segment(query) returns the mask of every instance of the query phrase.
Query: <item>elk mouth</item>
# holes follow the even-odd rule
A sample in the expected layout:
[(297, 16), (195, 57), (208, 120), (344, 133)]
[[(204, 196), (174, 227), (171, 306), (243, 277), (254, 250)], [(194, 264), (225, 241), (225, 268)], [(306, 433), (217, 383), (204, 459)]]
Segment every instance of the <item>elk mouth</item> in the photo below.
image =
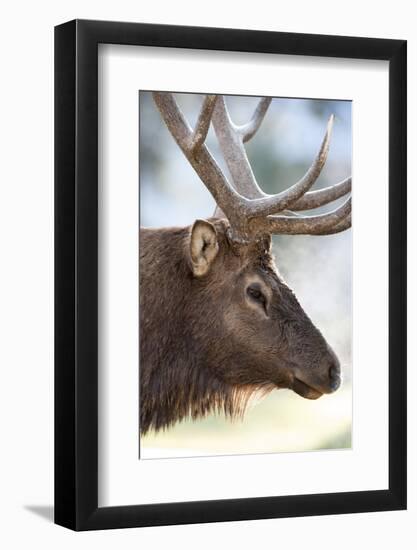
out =
[(299, 379), (295, 377), (293, 381), (291, 389), (296, 393), (302, 397), (308, 399), (314, 400), (320, 398), (324, 393), (320, 391), (307, 384)]

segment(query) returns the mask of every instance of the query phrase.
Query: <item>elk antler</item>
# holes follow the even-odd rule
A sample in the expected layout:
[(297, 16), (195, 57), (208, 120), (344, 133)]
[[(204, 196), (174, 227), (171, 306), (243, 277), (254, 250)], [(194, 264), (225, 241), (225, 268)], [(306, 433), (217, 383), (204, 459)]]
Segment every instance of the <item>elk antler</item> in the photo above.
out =
[[(154, 100), (169, 130), (188, 160), (210, 192), (218, 205), (215, 212), (215, 217), (225, 217), (229, 220), (231, 228), (231, 236), (234, 240), (246, 242), (267, 234), (299, 234), (322, 235), (337, 233), (351, 227), (351, 198), (347, 199), (342, 205), (329, 213), (312, 216), (293, 214), (297, 211), (313, 209), (338, 199), (351, 191), (351, 177), (329, 188), (308, 192), (317, 179), (327, 159), (330, 138), (334, 116), (330, 117), (319, 152), (307, 172), (300, 180), (284, 191), (275, 195), (267, 195), (259, 188), (252, 170), (243, 144), (253, 137), (259, 128), (271, 102), (270, 97), (261, 99), (250, 122), (242, 126), (236, 126), (231, 120), (223, 96), (208, 95), (205, 99), (194, 132), (189, 126), (171, 93), (153, 92)], [(233, 182), (229, 182), (204, 144), (211, 120), (231, 176)]]

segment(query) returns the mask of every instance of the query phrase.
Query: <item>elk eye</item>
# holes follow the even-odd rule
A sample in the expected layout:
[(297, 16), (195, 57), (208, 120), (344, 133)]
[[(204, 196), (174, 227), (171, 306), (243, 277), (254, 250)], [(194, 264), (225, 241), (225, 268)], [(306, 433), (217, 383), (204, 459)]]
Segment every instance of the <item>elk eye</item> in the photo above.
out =
[(247, 288), (247, 293), (251, 299), (252, 299), (260, 304), (264, 307), (265, 307), (266, 303), (266, 299), (264, 295), (260, 289), (259, 288), (251, 286)]

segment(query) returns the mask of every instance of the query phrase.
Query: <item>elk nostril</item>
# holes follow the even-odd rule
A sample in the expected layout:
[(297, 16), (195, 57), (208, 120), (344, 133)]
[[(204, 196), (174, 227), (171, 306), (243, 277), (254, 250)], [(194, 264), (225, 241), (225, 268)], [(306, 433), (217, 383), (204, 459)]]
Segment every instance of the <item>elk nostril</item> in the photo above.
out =
[(335, 367), (334, 365), (330, 367), (329, 372), (329, 376), (330, 380), (333, 380), (338, 377), (337, 367)]
[(340, 378), (340, 368), (338, 364), (336, 365), (332, 365), (329, 370), (330, 387), (334, 392), (339, 386), (341, 381)]

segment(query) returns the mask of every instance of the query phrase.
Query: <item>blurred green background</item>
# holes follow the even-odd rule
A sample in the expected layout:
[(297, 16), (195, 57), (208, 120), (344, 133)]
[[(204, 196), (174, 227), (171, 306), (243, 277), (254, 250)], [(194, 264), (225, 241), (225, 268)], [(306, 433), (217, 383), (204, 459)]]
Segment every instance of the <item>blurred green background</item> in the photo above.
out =
[[(273, 245), (278, 269), (295, 292), (303, 307), (338, 355), (342, 365), (343, 384), (337, 392), (314, 401), (307, 400), (288, 390), (273, 391), (270, 395), (251, 404), (243, 420), (231, 421), (215, 414), (198, 421), (184, 421), (163, 432), (149, 434), (140, 440), (140, 458), (301, 451), (347, 448), (351, 447), (352, 409), (351, 364), (351, 230), (338, 235), (321, 237), (307, 236), (274, 236)], [(328, 160), (315, 189), (336, 183), (351, 174), (351, 101), (340, 101), (282, 98), (274, 98), (260, 129), (247, 146), (247, 153), (259, 185), (266, 193), (276, 193), (290, 186), (304, 174), (318, 151), (330, 113), (336, 115)], [(215, 206), (213, 199), (184, 157), (166, 128), (153, 102), (151, 92), (139, 92), (140, 123), (140, 226), (155, 227), (192, 224), (196, 218), (207, 218), (213, 214)], [(259, 98), (229, 95), (227, 102), (232, 121), (242, 125), (250, 119)], [(191, 126), (195, 124), (203, 96), (195, 94), (174, 94)], [(211, 127), (206, 143), (224, 172), (228, 173)], [(337, 202), (321, 210), (333, 209)]]

